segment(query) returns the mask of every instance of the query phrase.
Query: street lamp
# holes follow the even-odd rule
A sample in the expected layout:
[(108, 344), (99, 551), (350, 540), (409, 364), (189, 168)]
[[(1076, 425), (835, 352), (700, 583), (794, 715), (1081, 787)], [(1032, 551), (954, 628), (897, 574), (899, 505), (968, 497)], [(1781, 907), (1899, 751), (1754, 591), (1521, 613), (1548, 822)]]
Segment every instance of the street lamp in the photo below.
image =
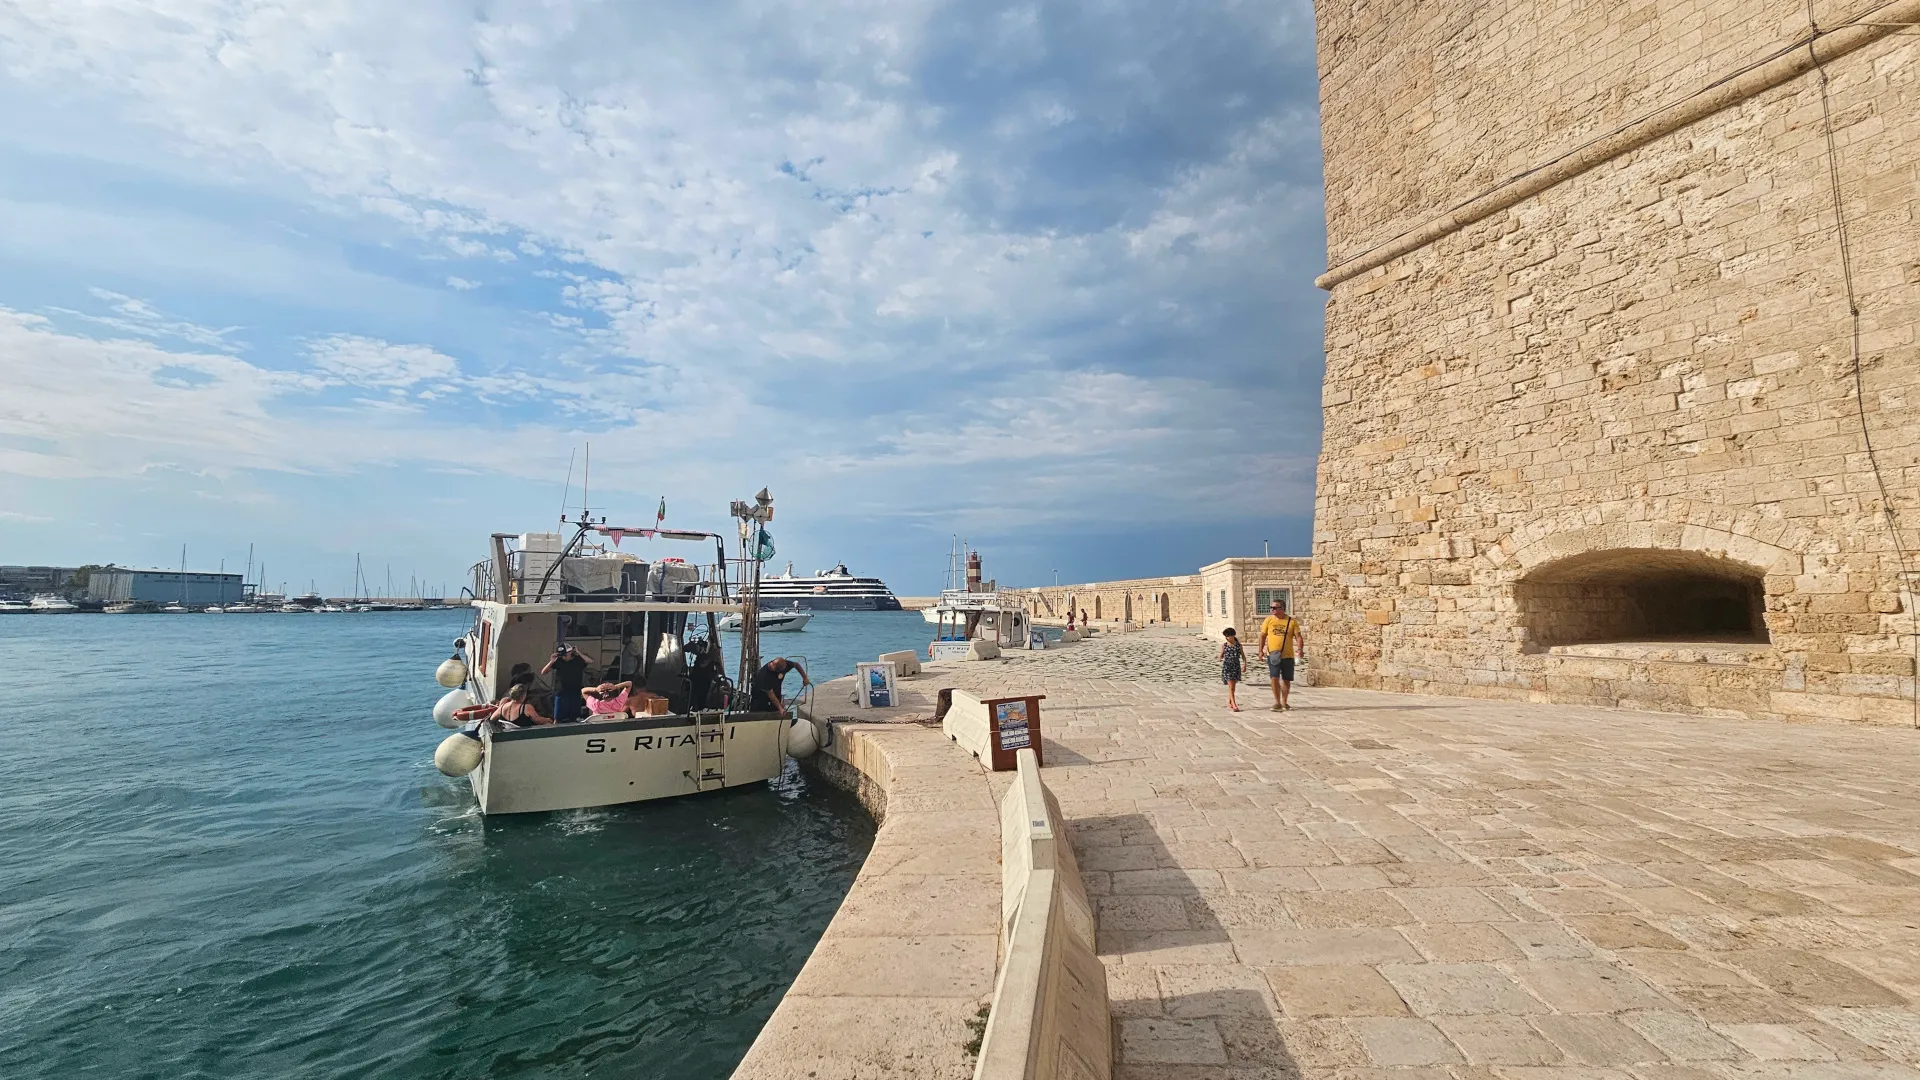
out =
[(1052, 570), (1053, 576), (1053, 583), (1056, 588), (1058, 585), (1058, 571), (1057, 568)]

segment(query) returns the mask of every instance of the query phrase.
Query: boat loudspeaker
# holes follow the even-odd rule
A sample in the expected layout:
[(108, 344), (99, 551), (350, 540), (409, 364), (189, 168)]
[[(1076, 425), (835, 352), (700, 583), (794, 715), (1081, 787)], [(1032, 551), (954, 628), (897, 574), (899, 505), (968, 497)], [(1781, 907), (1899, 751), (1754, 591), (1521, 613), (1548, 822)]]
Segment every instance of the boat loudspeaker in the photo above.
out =
[(802, 760), (811, 756), (818, 748), (818, 737), (813, 722), (806, 719), (795, 717), (787, 730), (786, 749), (788, 755), (796, 760)]
[(484, 755), (484, 746), (478, 739), (463, 732), (457, 732), (448, 736), (439, 744), (434, 754), (434, 762), (439, 771), (451, 778), (465, 776), (479, 766)]
[(475, 704), (472, 694), (463, 689), (451, 690), (437, 701), (432, 711), (434, 720), (443, 728), (454, 729), (461, 727), (463, 722), (455, 715), (458, 711)]

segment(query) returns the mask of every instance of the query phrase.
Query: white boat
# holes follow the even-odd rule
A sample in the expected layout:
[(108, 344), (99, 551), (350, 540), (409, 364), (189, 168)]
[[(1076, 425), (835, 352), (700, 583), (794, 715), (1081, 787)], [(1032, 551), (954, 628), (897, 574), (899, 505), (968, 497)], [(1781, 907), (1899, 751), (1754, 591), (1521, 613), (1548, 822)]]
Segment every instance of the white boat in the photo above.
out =
[(808, 610), (901, 610), (901, 603), (879, 578), (854, 576), (843, 562), (809, 576), (795, 576), (790, 562), (784, 574), (766, 577), (761, 582), (759, 595), (762, 608), (776, 608), (794, 604)]
[(185, 613), (189, 613), (190, 609), (178, 602), (166, 604), (158, 610), (162, 613), (176, 614)]
[(232, 614), (235, 613), (258, 613), (261, 609), (256, 605), (249, 603), (227, 605), (224, 609), (224, 613)]
[[(812, 613), (802, 610), (797, 606), (781, 610), (768, 610), (760, 612), (757, 619), (758, 629), (762, 632), (794, 632), (803, 630), (812, 617)], [(739, 633), (743, 628), (744, 616), (737, 613), (719, 619), (718, 630), (731, 633)]]
[(30, 603), (14, 600), (0, 600), (0, 614), (25, 614), (32, 613), (33, 609)]
[(217, 605), (213, 605), (202, 609), (202, 613), (218, 614), (225, 613), (225, 609)]
[(79, 610), (78, 606), (59, 596), (52, 594), (41, 594), (33, 597), (28, 604), (32, 612), (44, 614), (55, 613), (71, 613)]
[(1018, 594), (998, 589), (996, 582), (982, 580), (979, 552), (965, 553), (965, 587), (944, 589), (935, 605), (922, 610), (923, 619), (936, 627), (935, 636), (929, 648), (929, 659), (949, 659), (966, 655), (971, 640), (989, 640), (1004, 648), (1044, 647), (1044, 640), (1037, 646), (1029, 612), (1025, 602)]
[[(812, 730), (776, 711), (752, 711), (752, 702), (735, 688), (747, 683), (759, 663), (757, 634), (739, 638), (736, 674), (730, 679), (713, 617), (742, 613), (758, 573), (764, 523), (773, 513), (765, 491), (754, 501), (732, 504), (742, 522), (740, 555), (730, 560), (721, 534), (680, 530), (609, 528), (605, 518), (575, 521), (576, 534), (563, 545), (557, 533), (494, 534), (490, 559), (473, 567), (474, 623), (435, 677), (450, 689), (433, 710), (442, 726), (459, 726), (463, 706), (496, 704), (517, 679), (531, 680), (532, 700), (557, 713), (566, 704), (538, 674), (563, 641), (586, 662), (586, 686), (610, 677), (647, 691), (638, 715), (521, 727), (489, 715), (443, 739), (434, 760), (444, 774), (467, 777), (483, 815), (593, 807), (680, 796), (763, 782), (780, 774), (789, 746), (810, 750)], [(711, 543), (716, 562), (706, 565), (620, 553), (597, 543), (637, 538)], [(729, 587), (728, 568), (752, 567), (742, 588)]]
[(105, 613), (114, 614), (144, 613), (153, 610), (152, 605), (146, 602), (134, 601), (118, 601), (105, 604), (103, 609)]
[(284, 613), (310, 613), (313, 609), (301, 603), (287, 602), (278, 606), (277, 611)]

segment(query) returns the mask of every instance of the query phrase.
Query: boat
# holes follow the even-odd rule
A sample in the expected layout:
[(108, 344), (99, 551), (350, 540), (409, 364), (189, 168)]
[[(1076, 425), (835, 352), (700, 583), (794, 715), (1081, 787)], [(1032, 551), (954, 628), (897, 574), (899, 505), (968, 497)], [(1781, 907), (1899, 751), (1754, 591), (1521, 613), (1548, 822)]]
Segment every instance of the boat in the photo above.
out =
[(300, 602), (289, 601), (280, 604), (275, 610), (284, 613), (310, 613), (314, 609)]
[(213, 605), (202, 609), (202, 613), (208, 613), (217, 614), (224, 613), (224, 608), (217, 605)]
[(795, 576), (790, 562), (784, 574), (765, 577), (760, 584), (760, 606), (764, 608), (782, 608), (796, 603), (804, 610), (878, 610), (895, 611), (903, 609), (900, 602), (879, 578), (854, 576), (843, 562), (809, 576)]
[(111, 614), (153, 613), (156, 609), (152, 602), (138, 601), (117, 601), (103, 605), (103, 612)]
[(259, 613), (262, 609), (255, 604), (242, 602), (244, 603), (226, 605), (223, 609), (224, 613), (232, 614), (237, 613)]
[(0, 614), (31, 614), (34, 610), (29, 602), (7, 599), (0, 601)]
[[(609, 676), (644, 690), (633, 716), (521, 727), (488, 714), (445, 738), (435, 753), (436, 766), (448, 776), (466, 776), (483, 815), (561, 810), (648, 801), (761, 783), (780, 775), (788, 752), (809, 753), (814, 744), (811, 723), (770, 711), (751, 711), (749, 696), (739, 692), (759, 666), (758, 634), (749, 631), (739, 638), (735, 677), (729, 678), (716, 618), (745, 612), (758, 580), (765, 522), (772, 517), (772, 499), (764, 490), (751, 502), (735, 501), (731, 512), (741, 520), (739, 557), (727, 558), (727, 537), (719, 533), (661, 528), (617, 528), (584, 514), (569, 523), (577, 530), (563, 545), (557, 533), (492, 534), (490, 557), (472, 570), (474, 622), (435, 677), (449, 692), (434, 706), (435, 721), (457, 728), (475, 705), (496, 705), (517, 678), (532, 680), (534, 702), (548, 701), (553, 688), (537, 674), (562, 643), (584, 658), (589, 685)], [(699, 543), (715, 556), (711, 565), (612, 551), (604, 542), (633, 538)], [(744, 579), (737, 586), (728, 580), (732, 569)]]
[(46, 614), (78, 612), (79, 606), (55, 594), (42, 594), (32, 597), (28, 606), (33, 613)]
[[(925, 621), (936, 626), (935, 637), (928, 648), (930, 660), (965, 657), (973, 640), (989, 640), (1003, 648), (1045, 648), (1044, 638), (1035, 634), (1026, 602), (1019, 594), (997, 588), (997, 582), (983, 580), (981, 556), (976, 550), (964, 552), (964, 581), (961, 587), (943, 589), (937, 603), (921, 611)], [(957, 557), (950, 560), (950, 584), (961, 560)]]
[[(765, 610), (760, 612), (757, 619), (757, 629), (762, 632), (794, 632), (803, 630), (812, 617), (811, 613), (800, 609), (797, 603), (789, 609)], [(724, 632), (737, 633), (743, 629), (744, 615), (735, 613), (718, 620), (718, 629)]]
[(161, 613), (176, 614), (185, 613), (189, 613), (190, 609), (178, 602), (173, 602), (164, 606), (159, 609)]

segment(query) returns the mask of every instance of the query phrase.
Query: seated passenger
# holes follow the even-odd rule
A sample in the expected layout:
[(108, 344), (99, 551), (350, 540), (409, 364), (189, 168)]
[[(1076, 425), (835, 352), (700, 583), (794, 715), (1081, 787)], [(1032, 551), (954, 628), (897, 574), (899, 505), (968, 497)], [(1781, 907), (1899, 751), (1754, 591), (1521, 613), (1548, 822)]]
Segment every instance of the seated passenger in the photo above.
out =
[(592, 718), (612, 717), (632, 717), (630, 701), (632, 683), (628, 681), (614, 682), (608, 681), (584, 689), (583, 693), (586, 707)]
[(462, 720), (472, 720), (497, 719), (516, 728), (553, 724), (553, 720), (543, 715), (539, 709), (529, 701), (530, 680), (509, 687), (496, 702), (469, 706), (456, 712), (455, 716)]

